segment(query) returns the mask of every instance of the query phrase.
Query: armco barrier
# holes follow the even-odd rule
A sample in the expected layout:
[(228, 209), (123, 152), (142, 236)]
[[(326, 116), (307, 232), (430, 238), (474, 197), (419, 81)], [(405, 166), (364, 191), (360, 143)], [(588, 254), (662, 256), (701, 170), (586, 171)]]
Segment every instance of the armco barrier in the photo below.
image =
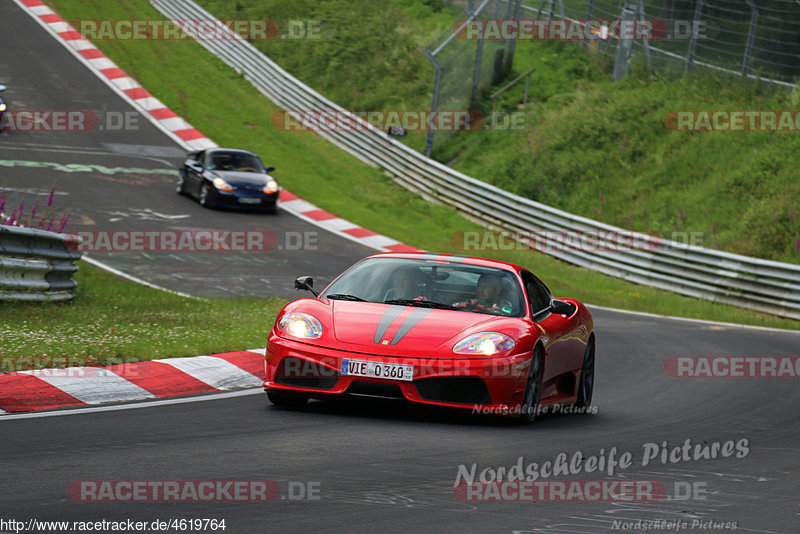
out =
[[(690, 296), (747, 308), (793, 319), (800, 319), (800, 265), (787, 264), (744, 256), (637, 235), (640, 242), (649, 243), (640, 250), (620, 252), (594, 252), (568, 246), (560, 250), (546, 249), (542, 251), (564, 261), (638, 283)], [(466, 216), (490, 228), (525, 234), (544, 231), (598, 233), (629, 233), (622, 229), (561, 211), (513, 194), (465, 175), (420, 154), (364, 123), (364, 131), (326, 131), (319, 134), (367, 164), (382, 169), (401, 185), (420, 194), (427, 199), (454, 207)], [(229, 37), (225, 39), (197, 39), (200, 44), (240, 73), (260, 91), (284, 110), (333, 110), (343, 113), (348, 112), (322, 96), (291, 76), (249, 43), (218, 22), (216, 30)], [(214, 20), (213, 16), (190, 0), (151, 0), (152, 5), (172, 20)], [(354, 121), (364, 122), (353, 116)]]
[(77, 237), (36, 229), (0, 225), (0, 300), (49, 301), (61, 301), (70, 300), (74, 297), (77, 284), (71, 275), (79, 268), (73, 263), (82, 256), (77, 250)]

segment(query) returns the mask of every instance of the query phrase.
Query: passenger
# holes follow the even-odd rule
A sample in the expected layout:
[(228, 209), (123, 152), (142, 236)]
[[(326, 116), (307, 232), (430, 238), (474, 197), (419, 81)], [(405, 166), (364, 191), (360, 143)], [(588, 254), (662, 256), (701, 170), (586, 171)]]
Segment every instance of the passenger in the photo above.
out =
[(418, 268), (411, 266), (405, 266), (395, 270), (392, 279), (392, 287), (387, 291), (385, 300), (397, 299), (418, 300), (422, 300), (427, 299), (427, 289), (424, 275)]

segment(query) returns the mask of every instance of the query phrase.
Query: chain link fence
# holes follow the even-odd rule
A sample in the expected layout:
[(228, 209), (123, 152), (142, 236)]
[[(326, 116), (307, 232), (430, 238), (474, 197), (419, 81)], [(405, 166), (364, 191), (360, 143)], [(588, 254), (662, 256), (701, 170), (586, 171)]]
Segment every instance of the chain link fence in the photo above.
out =
[[(455, 4), (465, 9), (465, 16), (443, 31), (432, 44), (423, 51), (434, 67), (434, 86), (431, 111), (446, 110), (471, 110), (483, 91), (503, 80), (511, 69), (516, 42), (511, 41), (464, 39), (462, 33), (465, 25), (474, 20), (501, 20), (518, 19), (522, 17), (521, 0), (463, 0)], [(428, 129), (425, 156), (430, 156), (434, 138), (434, 131)], [(436, 132), (440, 136), (452, 135), (452, 132)]]
[[(800, 0), (543, 0), (540, 4), (527, 0), (523, 8), (523, 18), (561, 18), (578, 22), (632, 18), (651, 21), (655, 25), (652, 39), (631, 41), (631, 52), (643, 52), (650, 55), (646, 58), (649, 68), (689, 71), (702, 67), (755, 78), (781, 85), (794, 86), (800, 78)], [(619, 62), (621, 54), (620, 48), (627, 41), (612, 38), (608, 39), (599, 39), (582, 43), (589, 51), (612, 56)]]

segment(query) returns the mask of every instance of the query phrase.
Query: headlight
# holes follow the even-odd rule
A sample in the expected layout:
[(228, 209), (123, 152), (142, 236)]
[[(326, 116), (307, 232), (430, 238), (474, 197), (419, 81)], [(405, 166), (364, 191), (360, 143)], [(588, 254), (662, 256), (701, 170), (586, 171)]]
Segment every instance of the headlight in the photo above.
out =
[(5, 111), (7, 107), (6, 108), (6, 104), (2, 103), (0, 103), (0, 112)]
[(322, 326), (318, 319), (309, 314), (303, 313), (287, 313), (278, 321), (278, 328), (282, 331), (295, 337), (306, 339), (317, 339), (321, 336), (323, 331)]
[(218, 177), (213, 179), (213, 184), (215, 188), (221, 191), (232, 191), (233, 187), (221, 178)]
[(460, 354), (467, 354), (490, 355), (509, 350), (515, 346), (515, 341), (510, 337), (504, 334), (493, 332), (484, 332), (471, 335), (457, 343), (453, 348), (453, 352)]
[(273, 193), (278, 191), (278, 183), (274, 180), (269, 180), (263, 189), (264, 194), (265, 193)]

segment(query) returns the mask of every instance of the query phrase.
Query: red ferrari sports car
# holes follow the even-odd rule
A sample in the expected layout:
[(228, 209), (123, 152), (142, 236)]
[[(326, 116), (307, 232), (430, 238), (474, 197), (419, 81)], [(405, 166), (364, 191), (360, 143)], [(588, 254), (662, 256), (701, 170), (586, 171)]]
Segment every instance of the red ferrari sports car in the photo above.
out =
[(309, 398), (328, 398), (342, 394), (403, 398), (416, 403), (470, 409), (478, 413), (517, 416), (524, 422), (531, 422), (549, 405), (589, 407), (593, 393), (595, 342), (592, 316), (584, 305), (573, 299), (554, 299), (545, 284), (521, 266), (495, 260), (432, 253), (386, 253), (369, 256), (349, 268), (319, 294), (314, 291), (312, 277), (298, 277), (294, 287), (311, 291), (315, 298), (302, 298), (288, 303), (279, 313), (267, 340), (265, 389), (271, 403), (281, 406), (303, 406)]

